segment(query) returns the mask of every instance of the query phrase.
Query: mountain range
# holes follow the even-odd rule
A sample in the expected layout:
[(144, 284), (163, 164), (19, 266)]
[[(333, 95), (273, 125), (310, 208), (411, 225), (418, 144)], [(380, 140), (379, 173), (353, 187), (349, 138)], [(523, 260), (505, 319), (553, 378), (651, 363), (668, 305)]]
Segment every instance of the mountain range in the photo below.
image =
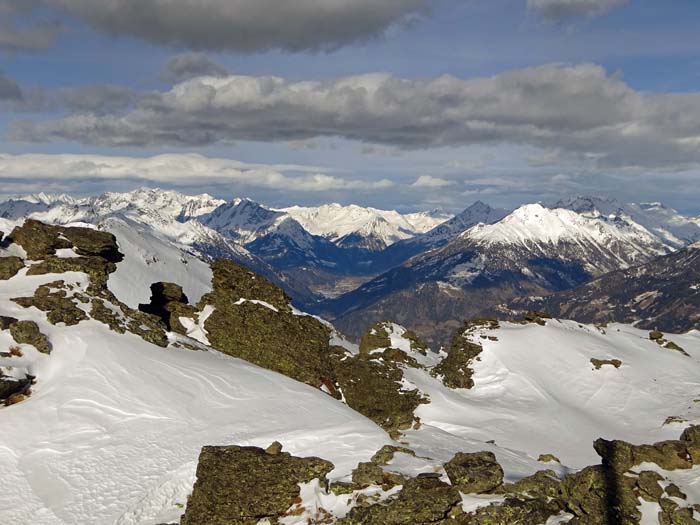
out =
[[(268, 279), (225, 257), (206, 263), (185, 244), (165, 240), (162, 222), (151, 228), (108, 205), (109, 213), (90, 222), (52, 225), (29, 218), (0, 218), (0, 467), (5, 483), (0, 512), (4, 522), (54, 525), (93, 523), (128, 525), (197, 524), (377, 525), (598, 524), (694, 523), (699, 515), (700, 423), (700, 331), (672, 334), (612, 323), (603, 326), (527, 313), (525, 321), (463, 320), (445, 347), (431, 347), (414, 332), (392, 321), (374, 323), (354, 345), (326, 321), (295, 308), (286, 294)], [(605, 244), (619, 256), (624, 246), (635, 263), (651, 238), (633, 235), (624, 243), (598, 222), (580, 224), (576, 211), (527, 205), (499, 223), (474, 226), (441, 247), (418, 256), (428, 258), (457, 242), (477, 242), (493, 258), (505, 243), (508, 257), (537, 249), (553, 258), (547, 242), (564, 249), (563, 259), (581, 254), (570, 247)], [(631, 295), (663, 284), (663, 271), (677, 269), (666, 277), (678, 286), (690, 279), (697, 283), (697, 246), (690, 245), (634, 268), (649, 268), (637, 282), (631, 268), (604, 273), (600, 279), (620, 279)], [(581, 271), (606, 271), (614, 256), (581, 259)], [(451, 274), (460, 286), (471, 279), (470, 268), (461, 267)], [(567, 230), (571, 219), (582, 229), (575, 235)], [(176, 205), (158, 216), (180, 216)], [(520, 226), (545, 228), (527, 236)], [(554, 280), (542, 263), (542, 278)], [(490, 272), (504, 271), (499, 265), (486, 265)], [(639, 301), (651, 306), (654, 298), (646, 295)]]
[[(170, 190), (140, 189), (124, 193), (106, 193), (97, 197), (77, 198), (66, 195), (33, 195), (0, 203), (0, 217), (14, 221), (29, 217), (56, 224), (93, 224), (114, 232), (119, 228), (150, 240), (140, 255), (142, 275), (148, 276), (149, 268), (159, 264), (158, 250), (178, 249), (183, 261), (194, 259), (208, 262), (220, 257), (235, 260), (283, 288), (299, 308), (326, 317), (351, 337), (358, 337), (372, 323), (388, 318), (407, 325), (432, 343), (442, 344), (464, 318), (496, 311), (518, 310), (518, 299), (547, 296), (573, 290), (611, 272), (628, 270), (673, 253), (700, 240), (700, 224), (659, 203), (625, 204), (610, 198), (580, 196), (550, 204), (526, 204), (514, 210), (495, 209), (479, 201), (452, 217), (440, 211), (405, 214), (351, 205), (330, 204), (317, 207), (270, 208), (249, 199), (234, 199), (228, 202), (205, 195), (189, 196)], [(627, 315), (625, 323), (639, 320)]]

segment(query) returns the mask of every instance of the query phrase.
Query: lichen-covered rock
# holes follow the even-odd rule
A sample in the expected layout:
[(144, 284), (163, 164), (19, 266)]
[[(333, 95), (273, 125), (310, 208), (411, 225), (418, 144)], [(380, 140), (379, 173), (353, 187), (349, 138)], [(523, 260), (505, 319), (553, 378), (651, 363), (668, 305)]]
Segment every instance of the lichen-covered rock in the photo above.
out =
[[(346, 357), (336, 361), (334, 369), (337, 382), (346, 402), (349, 406), (367, 417), (392, 434), (396, 436), (398, 431), (411, 428), (415, 421), (414, 411), (421, 404), (429, 402), (417, 389), (408, 390), (402, 389), (403, 372), (402, 368), (404, 353), (387, 349), (381, 353), (373, 354), (362, 353), (353, 357)], [(401, 357), (399, 361), (394, 360), (397, 356)]]
[(381, 467), (386, 465), (392, 461), (396, 453), (402, 453), (415, 456), (415, 452), (408, 448), (389, 445), (385, 445), (373, 455), (369, 462), (359, 463), (357, 467), (352, 474), (352, 480), (355, 487), (364, 487), (370, 485), (380, 485), (386, 490), (397, 485), (401, 485), (406, 481), (406, 477), (390, 471), (386, 471)]
[(379, 465), (372, 462), (363, 462), (358, 464), (352, 475), (352, 480), (355, 485), (361, 488), (371, 485), (377, 485), (381, 486), (386, 490), (397, 485), (402, 485), (405, 481), (405, 477), (395, 473), (386, 471)]
[(90, 279), (90, 285), (88, 289), (91, 293), (97, 294), (106, 288), (107, 283), (110, 274), (116, 271), (116, 264), (100, 257), (81, 257), (61, 258), (53, 256), (48, 256), (41, 262), (30, 266), (26, 275), (40, 275), (53, 273), (80, 272), (86, 273)]
[(686, 448), (694, 465), (700, 465), (700, 425), (694, 425), (685, 429), (679, 439), (686, 444)]
[(378, 322), (371, 327), (361, 336), (359, 347), (361, 353), (368, 353), (376, 349), (387, 348), (391, 346), (391, 342), (387, 327), (388, 322)]
[(482, 493), (489, 492), (502, 485), (504, 473), (493, 452), (484, 451), (476, 453), (457, 453), (444, 467), (451, 483), (464, 493)]
[(10, 234), (11, 240), (22, 247), (27, 254), (27, 259), (38, 260), (54, 255), (57, 249), (74, 248), (77, 255), (95, 256), (111, 262), (120, 262), (124, 257), (119, 251), (115, 237), (110, 233), (88, 228), (49, 225), (33, 219), (27, 219), (22, 226), (16, 227)]
[(20, 269), (24, 268), (24, 263), (22, 259), (18, 257), (10, 256), (8, 257), (0, 257), (0, 280), (6, 280), (11, 278), (17, 274)]
[(637, 487), (639, 488), (640, 496), (647, 501), (654, 502), (658, 502), (663, 495), (665, 489), (658, 483), (664, 479), (661, 475), (653, 471), (643, 471), (639, 473), (637, 481)]
[(591, 364), (593, 364), (595, 368), (599, 370), (602, 366), (607, 365), (612, 366), (615, 368), (619, 368), (622, 366), (622, 362), (617, 359), (603, 359), (591, 358), (590, 360)]
[(473, 321), (468, 321), (457, 331), (452, 340), (447, 357), (432, 371), (436, 375), (442, 376), (443, 383), (450, 388), (463, 388), (468, 389), (473, 387), (474, 383), (472, 378), (473, 372), (471, 366), (473, 362), (483, 350), (482, 346), (469, 340), (469, 335), (475, 326)]
[(28, 344), (32, 345), (40, 352), (48, 354), (51, 352), (51, 346), (46, 335), (41, 332), (38, 326), (34, 321), (22, 320), (23, 321), (18, 321), (9, 327), (11, 335), (16, 342), (20, 344)]
[(26, 308), (35, 307), (40, 310), (47, 313), (47, 320), (53, 324), (63, 323), (68, 326), (72, 326), (88, 318), (85, 312), (76, 306), (72, 299), (67, 296), (66, 290), (62, 289), (64, 285), (64, 281), (59, 281), (38, 287), (33, 297), (12, 298), (14, 302)]
[(504, 525), (521, 524), (526, 525), (544, 524), (550, 517), (555, 516), (563, 510), (558, 501), (545, 498), (538, 498), (534, 499), (514, 497), (507, 497), (504, 502), (483, 507), (474, 512), (461, 517), (456, 521), (461, 525)]
[(22, 226), (15, 227), (9, 236), (12, 241), (20, 246), (25, 250), (28, 259), (35, 260), (39, 260), (51, 255), (55, 254), (56, 249), (60, 249), (71, 248), (73, 245), (68, 239), (62, 236), (59, 227), (48, 225), (36, 220), (31, 219), (27, 219)]
[(260, 448), (235, 446), (213, 447), (202, 448), (197, 469), (197, 480), (188, 501), (185, 514), (181, 521), (181, 525), (254, 525), (264, 519), (276, 520), (282, 517), (300, 495), (299, 483), (306, 483), (318, 478), (323, 486), (327, 483), (326, 476), (334, 467), (330, 462), (317, 458), (299, 458), (283, 452), (271, 454)]
[(212, 264), (213, 276), (213, 290), (202, 298), (197, 308), (200, 312), (206, 304), (213, 306), (214, 310), (204, 323), (211, 345), (219, 350), (316, 387), (334, 384), (329, 347), (330, 329), (312, 316), (295, 315), (285, 294), (266, 279), (229, 260), (219, 260)]
[(542, 326), (546, 325), (546, 319), (551, 319), (551, 315), (544, 312), (538, 311), (527, 311), (523, 317), (525, 322), (538, 324)]
[(392, 461), (396, 453), (402, 453), (410, 455), (415, 457), (415, 452), (409, 448), (396, 446), (392, 445), (385, 445), (377, 451), (372, 457), (370, 461), (375, 464), (380, 465), (385, 465)]
[(585, 468), (581, 471), (568, 476), (561, 482), (562, 491), (567, 510), (576, 516), (569, 523), (577, 525), (627, 525), (638, 524), (642, 514), (637, 507), (638, 500), (634, 490), (636, 483), (635, 477), (626, 477), (605, 466), (600, 465)]
[(688, 469), (692, 467), (692, 458), (688, 452), (686, 443), (680, 440), (671, 440), (659, 442), (651, 445), (635, 445), (619, 440), (610, 441), (598, 438), (594, 443), (594, 447), (597, 453), (603, 458), (603, 462), (618, 473), (624, 473), (634, 466), (647, 462), (654, 463), (667, 470)]
[(525, 496), (541, 498), (550, 498), (555, 499), (560, 498), (561, 492), (560, 481), (552, 470), (543, 470), (522, 479), (512, 484), (505, 484), (503, 488), (506, 493), (516, 494), (521, 496)]
[(429, 524), (446, 525), (456, 524), (454, 517), (461, 514), (461, 496), (457, 488), (447, 484), (434, 477), (418, 477), (406, 481), (401, 491), (395, 496), (384, 502), (369, 506), (358, 506), (353, 508), (346, 517), (338, 521), (338, 525), (425, 525)]

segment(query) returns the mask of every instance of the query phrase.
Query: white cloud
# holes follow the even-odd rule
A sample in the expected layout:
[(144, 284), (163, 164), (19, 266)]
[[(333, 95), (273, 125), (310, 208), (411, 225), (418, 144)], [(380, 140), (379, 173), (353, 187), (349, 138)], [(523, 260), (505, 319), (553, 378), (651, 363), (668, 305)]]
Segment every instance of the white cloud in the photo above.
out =
[(385, 74), (372, 74), (321, 81), (294, 81), (266, 76), (197, 77), (178, 84), (168, 91), (144, 94), (135, 110), (104, 115), (84, 112), (53, 121), (16, 123), (11, 129), (10, 138), (32, 141), (66, 140), (110, 146), (152, 146), (169, 145), (189, 147), (244, 140), (259, 141), (289, 141), (333, 137), (411, 149), (479, 144), (511, 144), (532, 146), (597, 166), (621, 168), (650, 167), (667, 170), (683, 169), (700, 164), (700, 93), (662, 94), (636, 91), (616, 75), (608, 75), (601, 66), (586, 64), (574, 66), (552, 65), (515, 70), (491, 77), (464, 80), (450, 76), (416, 80), (404, 79)]
[(441, 188), (453, 185), (456, 183), (450, 180), (445, 179), (428, 175), (420, 175), (411, 186), (415, 188)]
[(351, 190), (364, 191), (388, 188), (393, 184), (390, 180), (369, 181), (346, 179), (318, 172), (318, 168), (305, 166), (248, 164), (229, 159), (211, 158), (196, 154), (172, 154), (143, 158), (130, 157), (68, 154), (32, 154), (18, 155), (0, 154), (0, 180), (22, 181), (27, 179), (59, 181), (100, 180), (134, 180), (179, 185), (226, 183), (234, 183), (251, 187), (300, 192), (320, 192), (336, 190)]

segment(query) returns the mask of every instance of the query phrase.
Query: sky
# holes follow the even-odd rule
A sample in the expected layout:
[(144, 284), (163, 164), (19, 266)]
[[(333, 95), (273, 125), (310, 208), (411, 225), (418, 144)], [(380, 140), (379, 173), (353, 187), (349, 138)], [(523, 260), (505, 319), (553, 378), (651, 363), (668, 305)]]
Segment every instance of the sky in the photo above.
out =
[(687, 214), (700, 215), (700, 40), (697, 36), (700, 2), (693, 0), (214, 0), (0, 0), (0, 198), (40, 191), (84, 195), (152, 186), (230, 198), (244, 196), (275, 206), (339, 202), (410, 211), (438, 208), (456, 212), (477, 200), (505, 207), (575, 195), (606, 195), (625, 201), (660, 201)]

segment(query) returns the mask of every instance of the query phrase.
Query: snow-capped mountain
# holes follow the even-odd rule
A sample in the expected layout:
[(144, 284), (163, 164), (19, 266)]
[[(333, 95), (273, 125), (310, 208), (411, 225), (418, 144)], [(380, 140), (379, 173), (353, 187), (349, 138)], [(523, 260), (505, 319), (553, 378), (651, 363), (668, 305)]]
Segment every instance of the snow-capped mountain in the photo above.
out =
[(222, 204), (207, 214), (199, 218), (200, 222), (209, 227), (242, 244), (247, 244), (275, 230), (287, 217), (284, 213), (273, 210), (263, 206), (256, 202), (249, 199), (235, 199), (230, 202)]
[(493, 208), (482, 202), (478, 201), (456, 215), (428, 231), (395, 243), (380, 252), (371, 255), (372, 267), (376, 272), (382, 272), (404, 263), (408, 259), (423, 252), (442, 246), (468, 229), (480, 223), (489, 224), (495, 223), (510, 213), (504, 209)]
[[(57, 196), (35, 195), (0, 203), (0, 217), (15, 221), (30, 218), (53, 224), (92, 224), (108, 230), (125, 221), (130, 227), (118, 229), (174, 247), (182, 253), (182, 259), (186, 260), (188, 254), (206, 262), (221, 257), (236, 261), (271, 279), (278, 284), (283, 284), (288, 291), (301, 298), (307, 299), (311, 293), (307, 288), (283, 276), (279, 276), (274, 269), (243, 246), (197, 220), (224, 205), (225, 201), (214, 198), (206, 194), (191, 196), (168, 190), (142, 188), (122, 193), (110, 192), (97, 196), (78, 199), (62, 195)], [(146, 247), (142, 258), (152, 264), (159, 258)], [(144, 242), (145, 247), (152, 243)]]
[(427, 251), (373, 279), (355, 290), (325, 303), (326, 312), (335, 316), (339, 326), (349, 333), (357, 333), (369, 321), (390, 318), (405, 322), (412, 318), (425, 337), (444, 337), (454, 320), (484, 313), (490, 307), (518, 296), (541, 295), (574, 287), (605, 273), (643, 263), (672, 251), (675, 247), (657, 232), (653, 233), (628, 217), (611, 217), (585, 210), (580, 213), (566, 208), (548, 208), (538, 204), (523, 205), (501, 220), (492, 224), (477, 224), (459, 235), (440, 248)]
[(430, 230), (451, 217), (441, 211), (423, 212), (403, 215), (395, 211), (380, 210), (373, 208), (354, 205), (343, 206), (336, 203), (314, 207), (301, 207), (297, 206), (281, 209), (300, 223), (310, 233), (328, 238), (333, 241), (345, 246), (367, 248), (380, 250), (400, 240), (410, 238)]
[[(161, 523), (259, 523), (260, 516), (291, 525), (414, 523), (487, 523), (608, 523), (610, 498), (618, 498), (635, 523), (673, 523), (667, 515), (693, 516), (700, 497), (697, 482), (700, 471), (700, 406), (693, 402), (700, 387), (700, 333), (654, 334), (618, 323), (604, 329), (571, 321), (537, 319), (537, 325), (483, 320), (463, 322), (455, 328), (449, 352), (433, 351), (412, 332), (393, 322), (378, 323), (365, 333), (359, 346), (347, 342), (325, 322), (293, 308), (285, 294), (265, 279), (229, 261), (192, 264), (187, 273), (176, 273), (179, 251), (155, 248), (163, 263), (145, 271), (139, 255), (154, 240), (136, 235), (126, 243), (94, 228), (59, 228), (30, 221), (15, 230), (9, 219), (0, 219), (0, 230), (11, 232), (0, 247), (4, 273), (0, 281), (0, 465), (5, 483), (0, 505), (2, 523), (155, 525)], [(134, 309), (123, 303), (127, 297), (142, 298), (150, 293), (149, 303)], [(114, 214), (105, 220), (130, 231), (135, 225)], [(608, 480), (623, 473), (626, 482), (610, 487)], [(218, 453), (223, 459), (214, 466), (206, 459)]]
[(628, 203), (624, 204), (614, 199), (599, 197), (587, 197), (579, 196), (556, 203), (553, 208), (565, 208), (581, 214), (591, 214), (609, 222), (623, 222), (634, 223), (646, 229), (666, 244), (675, 248), (679, 248), (700, 240), (700, 229), (695, 221), (682, 215), (675, 210), (667, 207), (660, 203)]

